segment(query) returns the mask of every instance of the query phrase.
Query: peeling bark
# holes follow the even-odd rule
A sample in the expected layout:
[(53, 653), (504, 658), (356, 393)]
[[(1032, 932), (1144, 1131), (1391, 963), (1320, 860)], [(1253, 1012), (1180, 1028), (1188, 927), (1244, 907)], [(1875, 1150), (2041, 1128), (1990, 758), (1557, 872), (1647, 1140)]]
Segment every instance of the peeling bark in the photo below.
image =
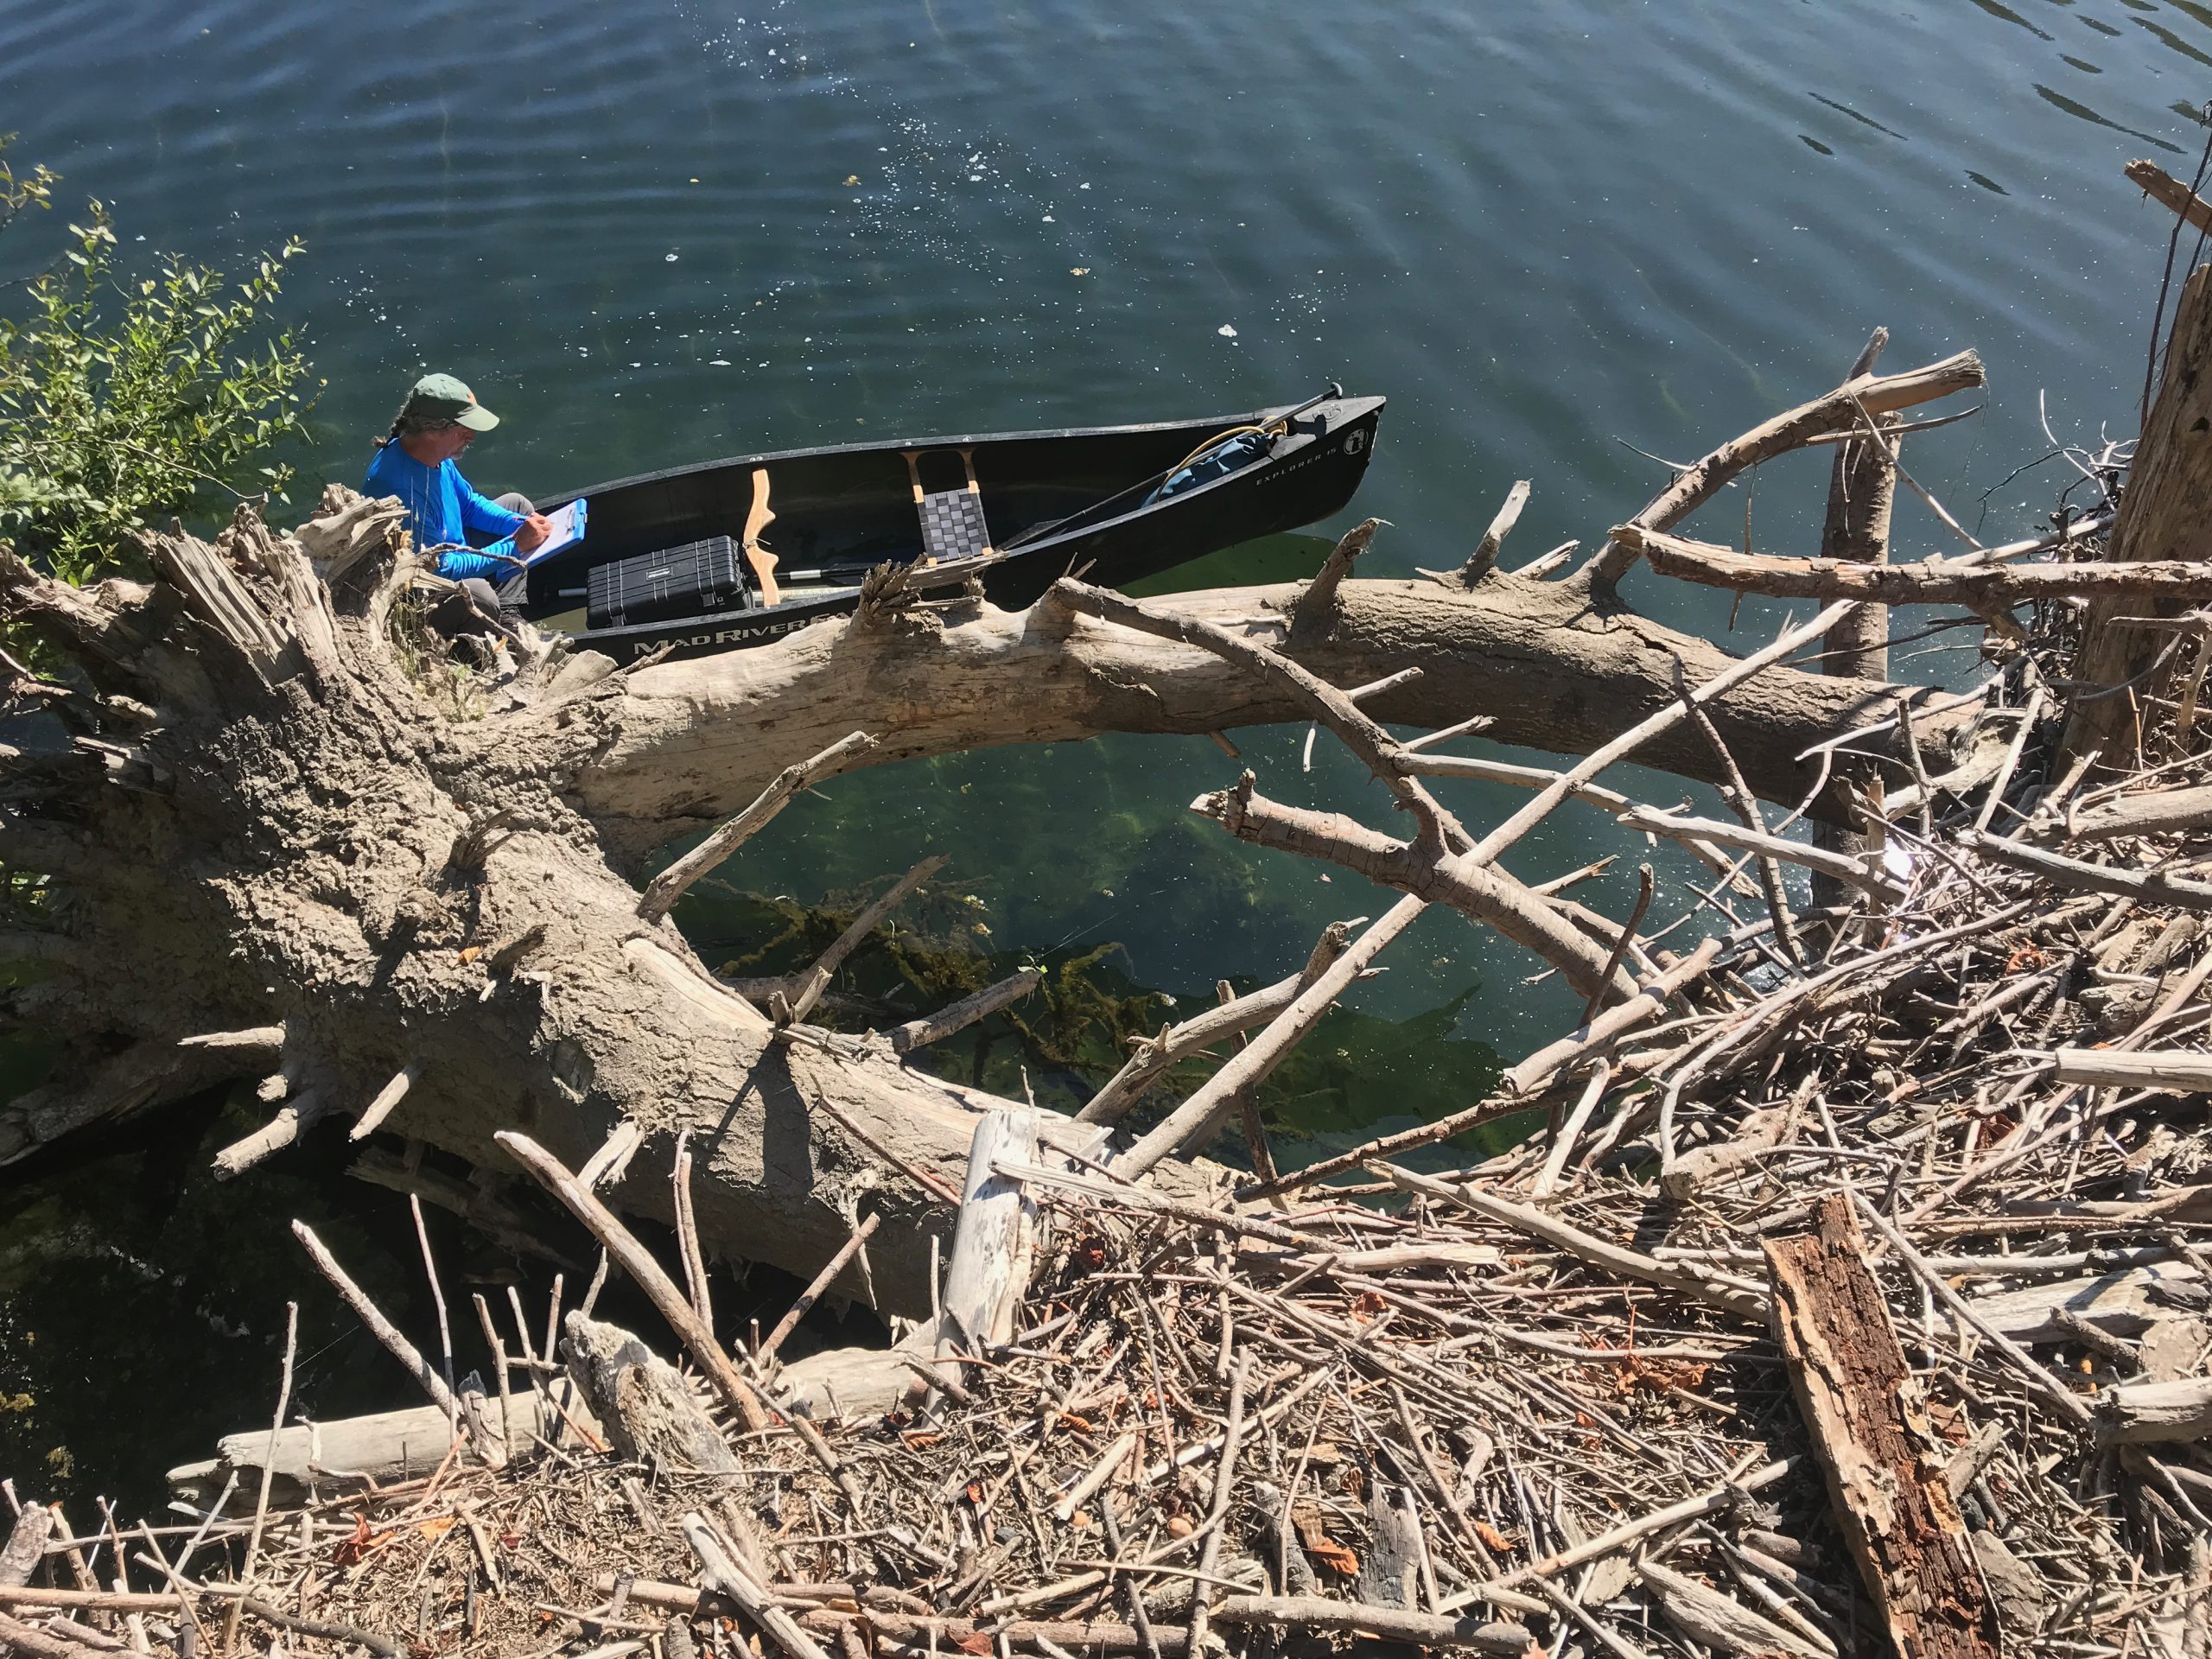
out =
[(1880, 1290), (1865, 1261), (1866, 1243), (1847, 1196), (1838, 1195), (1816, 1205), (1815, 1233), (1768, 1242), (1766, 1248), (1778, 1333), (1791, 1384), (1824, 1470), (1836, 1518), (1898, 1653), (1919, 1659), (1996, 1659), (2002, 1650), (1993, 1607), (1935, 1447), (1921, 1384), (1910, 1373)]

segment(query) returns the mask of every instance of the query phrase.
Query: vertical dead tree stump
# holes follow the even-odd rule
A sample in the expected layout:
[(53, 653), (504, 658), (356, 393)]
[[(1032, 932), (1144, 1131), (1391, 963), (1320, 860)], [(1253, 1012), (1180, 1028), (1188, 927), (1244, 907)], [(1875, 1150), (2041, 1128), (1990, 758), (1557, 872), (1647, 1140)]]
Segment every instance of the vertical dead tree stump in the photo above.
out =
[(1882, 1294), (1865, 1261), (1866, 1243), (1847, 1196), (1838, 1194), (1818, 1203), (1814, 1233), (1765, 1243), (1778, 1336), (1796, 1400), (1823, 1467), (1833, 1507), (1869, 1592), (1880, 1608), (1897, 1652), (1909, 1659), (1999, 1659), (1997, 1616), (1935, 1446), (1920, 1385), (1910, 1375)]
[[(2212, 264), (2190, 274), (2177, 308), (2160, 384), (2133, 460), (2105, 556), (2111, 561), (2212, 559)], [(2094, 600), (2086, 613), (2072, 676), (2077, 685), (2061, 745), (2069, 758), (2101, 749), (2105, 767), (2124, 770), (2136, 763), (2141, 746), (2139, 709), (2166, 676), (2151, 672), (2174, 637), (2166, 631), (2127, 626), (2125, 618), (2176, 612), (2177, 607), (2126, 596)], [(2127, 687), (2098, 697), (2083, 696), (2116, 686)]]
[[(1897, 471), (1888, 450), (1863, 433), (1840, 442), (1833, 465), (1821, 547), (1821, 558), (1876, 564), (1888, 563)], [(1823, 672), (1829, 677), (1887, 681), (1889, 607), (1869, 603), (1836, 623), (1824, 638)], [(1815, 825), (1815, 844), (1826, 849), (1853, 855), (1866, 849), (1866, 836), (1839, 825), (1820, 823)], [(1847, 382), (1871, 372), (1888, 339), (1887, 327), (1877, 327), (1852, 366)], [(1846, 896), (1839, 883), (1817, 873), (1812, 878), (1813, 900), (1819, 908), (1840, 905)], [(1884, 430), (1894, 430), (1902, 422), (1893, 414), (1874, 417)]]

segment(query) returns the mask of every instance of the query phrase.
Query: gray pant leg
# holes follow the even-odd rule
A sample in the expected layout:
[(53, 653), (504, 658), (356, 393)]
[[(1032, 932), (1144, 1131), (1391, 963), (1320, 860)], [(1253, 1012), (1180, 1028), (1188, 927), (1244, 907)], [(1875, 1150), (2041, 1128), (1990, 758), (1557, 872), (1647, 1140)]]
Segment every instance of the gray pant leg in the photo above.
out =
[[(493, 505), (520, 514), (528, 515), (537, 512), (531, 499), (518, 492), (511, 492), (492, 498)], [(518, 571), (500, 586), (510, 602), (509, 610), (522, 601), (526, 578)], [(496, 605), (492, 607), (496, 614), (498, 608)]]
[(504, 613), (499, 594), (491, 582), (480, 577), (459, 581), (456, 590), (434, 608), (429, 618), (432, 626), (448, 636), (493, 631), (515, 638), (518, 632), (514, 619)]

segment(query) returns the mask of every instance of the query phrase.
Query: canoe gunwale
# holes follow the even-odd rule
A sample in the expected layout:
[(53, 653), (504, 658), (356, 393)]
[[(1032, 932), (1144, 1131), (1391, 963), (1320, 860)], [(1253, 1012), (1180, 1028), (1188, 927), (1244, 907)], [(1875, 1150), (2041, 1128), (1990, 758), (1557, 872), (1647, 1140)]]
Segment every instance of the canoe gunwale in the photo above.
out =
[[(1294, 448), (1164, 499), (1146, 500), (1112, 518), (1074, 524), (1007, 550), (982, 575), (995, 601), (1026, 603), (1089, 553), (1085, 569), (1102, 562), (1128, 566), (1147, 523), (1180, 521), (1202, 526), (1187, 551), (1163, 558), (1154, 543), (1135, 561), (1166, 569), (1257, 535), (1281, 532), (1338, 512), (1356, 492), (1370, 460), (1384, 397), (1344, 396), (1323, 412), (1338, 416)], [(812, 599), (794, 597), (774, 607), (747, 607), (580, 632), (572, 636), (576, 650), (601, 649), (626, 662), (666, 641), (683, 656), (761, 645), (820, 620), (850, 613), (858, 601), (855, 586), (843, 584)], [(708, 462), (601, 485), (574, 494), (601, 493), (721, 469), (842, 454), (875, 454), (963, 444), (1184, 431), (1218, 431), (1233, 423), (1254, 424), (1299, 407), (1288, 404), (1213, 421), (1186, 421), (836, 446)], [(1333, 456), (1337, 460), (1306, 487), (1351, 475), (1312, 511), (1295, 506), (1287, 520), (1262, 510), (1241, 535), (1220, 529), (1231, 504)], [(1095, 579), (1112, 583), (1154, 573), (1142, 569), (1103, 570)], [(543, 601), (525, 605), (525, 614), (538, 619), (573, 607)], [(1352, 449), (1340, 446), (1341, 436), (1363, 426), (1370, 440)], [(575, 497), (547, 497), (549, 508)]]

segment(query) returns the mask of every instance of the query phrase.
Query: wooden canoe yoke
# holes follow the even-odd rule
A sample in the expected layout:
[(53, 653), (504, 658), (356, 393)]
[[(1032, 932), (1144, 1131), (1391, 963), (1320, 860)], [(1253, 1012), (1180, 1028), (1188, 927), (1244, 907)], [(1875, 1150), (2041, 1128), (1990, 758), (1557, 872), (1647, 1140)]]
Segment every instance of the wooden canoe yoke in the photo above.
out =
[(761, 604), (771, 607), (780, 602), (780, 594), (773, 575), (778, 561), (775, 555), (763, 547), (759, 539), (761, 531), (776, 516), (769, 506), (770, 484), (766, 468), (754, 468), (752, 474), (753, 499), (744, 527), (741, 549), (759, 584)]
[(994, 554), (974, 465), (972, 447), (962, 447), (957, 451), (963, 461), (966, 485), (933, 493), (925, 491), (919, 474), (918, 461), (925, 450), (901, 450), (909, 473), (914, 503), (919, 518), (924, 545), (923, 563), (932, 563)]

